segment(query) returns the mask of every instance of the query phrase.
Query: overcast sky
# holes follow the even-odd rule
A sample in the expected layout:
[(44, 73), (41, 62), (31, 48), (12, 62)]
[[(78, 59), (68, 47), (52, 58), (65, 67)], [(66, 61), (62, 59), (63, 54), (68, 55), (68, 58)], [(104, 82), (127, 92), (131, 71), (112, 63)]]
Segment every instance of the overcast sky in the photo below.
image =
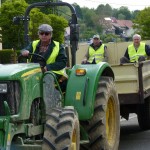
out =
[(123, 1), (117, 0), (62, 0), (63, 2), (67, 2), (71, 4), (76, 3), (81, 7), (85, 7), (83, 6), (90, 8), (94, 8), (96, 9), (98, 5), (102, 4), (106, 5), (104, 4), (108, 4), (113, 8), (121, 8), (119, 7), (124, 6), (129, 7), (127, 8), (131, 11), (137, 10), (141, 10), (145, 8), (146, 7), (150, 7), (150, 0), (127, 0)]

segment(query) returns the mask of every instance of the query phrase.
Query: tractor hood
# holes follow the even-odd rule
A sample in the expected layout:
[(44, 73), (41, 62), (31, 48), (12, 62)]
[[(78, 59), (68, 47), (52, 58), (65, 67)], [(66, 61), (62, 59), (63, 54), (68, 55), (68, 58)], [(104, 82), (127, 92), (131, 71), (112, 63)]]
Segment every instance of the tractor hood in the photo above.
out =
[(34, 69), (38, 69), (38, 67), (40, 71), (40, 65), (37, 63), (20, 63), (16, 64), (4, 64), (6, 65), (0, 64), (0, 78), (5, 78), (19, 74), (21, 75), (22, 74), (26, 72), (27, 71), (33, 70)]

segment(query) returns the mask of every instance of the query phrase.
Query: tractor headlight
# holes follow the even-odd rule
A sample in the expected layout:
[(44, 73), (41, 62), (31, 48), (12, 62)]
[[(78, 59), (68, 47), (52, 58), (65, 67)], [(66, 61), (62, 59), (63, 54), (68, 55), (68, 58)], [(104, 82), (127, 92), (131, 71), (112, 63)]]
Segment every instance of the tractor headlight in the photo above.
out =
[(0, 83), (0, 93), (7, 93), (7, 84), (5, 83)]

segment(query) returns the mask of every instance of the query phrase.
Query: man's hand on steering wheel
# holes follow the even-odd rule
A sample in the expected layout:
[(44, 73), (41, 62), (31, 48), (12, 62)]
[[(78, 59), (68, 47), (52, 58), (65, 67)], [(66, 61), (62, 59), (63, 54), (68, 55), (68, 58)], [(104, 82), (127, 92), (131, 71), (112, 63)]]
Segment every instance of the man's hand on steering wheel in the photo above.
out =
[(47, 71), (46, 62), (45, 58), (42, 56), (38, 54), (29, 53), (29, 51), (25, 50), (24, 51), (23, 50), (21, 54), (18, 58), (18, 62), (22, 62), (21, 61), (23, 58), (28, 59), (32, 57), (34, 57), (34, 59), (35, 63), (39, 63), (42, 70), (42, 72), (46, 72)]
[(21, 55), (25, 57), (29, 56), (29, 51), (27, 50), (23, 50), (21, 53)]

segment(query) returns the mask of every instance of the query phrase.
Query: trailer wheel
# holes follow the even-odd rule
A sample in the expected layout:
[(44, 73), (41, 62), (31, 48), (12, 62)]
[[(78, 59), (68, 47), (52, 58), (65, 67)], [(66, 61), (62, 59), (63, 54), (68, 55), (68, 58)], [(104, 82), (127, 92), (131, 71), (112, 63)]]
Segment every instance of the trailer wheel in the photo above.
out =
[(53, 109), (46, 123), (45, 128), (44, 135), (43, 139), (42, 150), (79, 150), (80, 135), (79, 128), (79, 124), (78, 117), (73, 107), (66, 107), (62, 109)]
[(83, 127), (87, 130), (89, 136), (90, 142), (90, 144), (88, 145), (82, 145), (81, 148), (82, 149), (98, 150), (117, 150), (119, 145), (120, 127), (120, 115), (119, 102), (117, 94), (112, 78), (108, 77), (101, 77), (99, 83), (97, 90), (96, 98), (95, 101), (94, 114), (92, 118), (88, 121), (86, 121), (82, 122)]
[(139, 125), (142, 130), (146, 130), (150, 129), (150, 97), (146, 99), (144, 104), (139, 105), (138, 114), (137, 113), (138, 117), (138, 121)]

